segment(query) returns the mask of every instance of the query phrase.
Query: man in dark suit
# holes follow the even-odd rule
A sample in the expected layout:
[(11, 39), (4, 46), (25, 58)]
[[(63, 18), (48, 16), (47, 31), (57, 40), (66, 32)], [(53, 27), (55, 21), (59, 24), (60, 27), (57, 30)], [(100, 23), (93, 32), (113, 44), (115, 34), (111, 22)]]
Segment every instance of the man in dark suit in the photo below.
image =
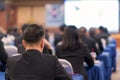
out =
[(5, 51), (2, 41), (0, 39), (0, 59), (2, 66), (2, 71), (4, 71), (3, 67), (4, 68), (5, 67), (8, 55), (7, 54)]
[(26, 49), (25, 53), (21, 55), (13, 55), (13, 57), (9, 58), (7, 62), (8, 70), (7, 68), (8, 72), (8, 75), (11, 80), (71, 80), (71, 78), (66, 72), (62, 66), (58, 61), (58, 59), (54, 56), (46, 54), (43, 54), (44, 42), (44, 31), (42, 27), (35, 24), (30, 24), (32, 25), (29, 25), (27, 29), (25, 31), (23, 35), (23, 42), (22, 40), (23, 45)]
[[(16, 37), (14, 42), (16, 47), (18, 47), (21, 43), (22, 45), (22, 42), (23, 36), (21, 35), (19, 36), (17, 38)], [(23, 34), (25, 32), (23, 31), (27, 28), (28, 24), (24, 24), (21, 29), (22, 31)]]

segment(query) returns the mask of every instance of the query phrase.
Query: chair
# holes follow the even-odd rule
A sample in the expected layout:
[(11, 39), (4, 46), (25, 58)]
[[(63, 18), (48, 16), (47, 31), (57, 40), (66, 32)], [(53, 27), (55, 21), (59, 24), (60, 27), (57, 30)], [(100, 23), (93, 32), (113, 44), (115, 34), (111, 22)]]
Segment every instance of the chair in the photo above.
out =
[(106, 46), (107, 41), (106, 40), (102, 38), (101, 40), (103, 48), (104, 48), (105, 50)]
[(68, 74), (72, 75), (73, 80), (84, 80), (84, 77), (80, 74), (74, 74), (73, 69), (71, 63), (64, 59), (58, 59), (59, 61), (65, 69), (66, 70)]
[(69, 74), (74, 74), (73, 69), (71, 63), (64, 59), (58, 59), (59, 61), (65, 69)]
[(12, 55), (18, 53), (18, 51), (17, 47), (13, 46), (9, 45), (11, 46), (6, 46), (4, 47), (6, 52), (8, 55), (8, 57), (12, 57)]

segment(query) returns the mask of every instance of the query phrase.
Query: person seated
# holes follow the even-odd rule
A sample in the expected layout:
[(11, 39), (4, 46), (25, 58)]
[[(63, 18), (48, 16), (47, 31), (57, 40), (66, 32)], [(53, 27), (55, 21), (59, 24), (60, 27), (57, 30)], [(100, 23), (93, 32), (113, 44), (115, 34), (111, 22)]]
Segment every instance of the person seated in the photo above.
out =
[(101, 39), (105, 39), (106, 41), (106, 46), (108, 43), (108, 38), (110, 35), (108, 32), (108, 30), (102, 26), (99, 26), (99, 33), (95, 36)]
[(56, 33), (54, 39), (55, 37), (54, 42), (55, 48), (57, 44), (62, 41), (64, 29), (67, 27), (64, 23), (63, 25), (62, 25), (59, 27), (60, 33)]
[(88, 80), (88, 78), (86, 72), (84, 68), (84, 61), (89, 65), (87, 66), (91, 67), (95, 64), (94, 63), (92, 56), (91, 57), (90, 52), (85, 44), (83, 44), (80, 38), (79, 32), (77, 28), (74, 26), (71, 25), (69, 26), (65, 29), (63, 36), (63, 39), (60, 45), (59, 43), (56, 47), (56, 56), (59, 58), (68, 60), (72, 65), (73, 67), (74, 73), (82, 74), (84, 76), (84, 80)]
[(7, 70), (6, 79), (17, 80), (72, 80), (71, 78), (64, 69), (60, 63), (59, 63), (57, 58), (56, 57), (56, 56), (49, 55), (43, 54), (44, 42), (44, 29), (40, 26), (39, 26), (36, 24), (30, 24), (26, 29), (23, 34), (23, 39), (22, 41), (23, 45), (26, 49), (25, 53), (20, 55), (21, 54), (17, 55), (19, 54), (15, 55), (12, 56), (14, 57), (8, 58), (7, 65)]
[(79, 30), (80, 36), (82, 41), (87, 45), (89, 50), (91, 51), (89, 52), (96, 52), (96, 54), (99, 54), (100, 53), (96, 46), (96, 42), (92, 37), (88, 36), (87, 29), (85, 27), (81, 27)]
[(5, 67), (8, 56), (6, 52), (5, 51), (4, 46), (1, 40), (0, 41), (0, 60), (3, 67), (2, 67), (1, 71), (4, 71), (4, 67)]
[(23, 33), (21, 35), (15, 38), (14, 43), (17, 48), (20, 44), (22, 44), (23, 35), (22, 37), (22, 35), (27, 27), (28, 27), (29, 24), (24, 24), (21, 29), (21, 33)]
[(102, 54), (103, 48), (102, 44), (101, 39), (96, 36), (97, 32), (97, 29), (95, 28), (90, 28), (89, 31), (89, 36), (94, 39), (97, 44), (97, 47), (99, 51), (99, 54), (97, 54), (98, 56), (101, 52)]

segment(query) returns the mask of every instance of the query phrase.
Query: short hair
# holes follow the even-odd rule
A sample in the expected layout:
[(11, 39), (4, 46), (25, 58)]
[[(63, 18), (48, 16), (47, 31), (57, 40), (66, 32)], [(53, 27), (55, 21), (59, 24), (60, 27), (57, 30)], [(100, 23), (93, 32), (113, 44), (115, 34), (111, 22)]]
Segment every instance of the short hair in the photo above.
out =
[(103, 26), (99, 26), (99, 30), (103, 31), (104, 29), (104, 27)]
[(58, 28), (62, 31), (64, 31), (64, 29), (68, 26), (65, 24), (62, 25)]
[(85, 35), (87, 31), (88, 30), (84, 27), (80, 27), (79, 30), (81, 36), (85, 36)]
[(89, 29), (89, 34), (91, 37), (95, 37), (96, 33), (96, 29), (92, 27)]
[(77, 30), (76, 26), (72, 25), (68, 26), (67, 26), (64, 32), (62, 44), (63, 49), (66, 50), (73, 51), (79, 49), (80, 49), (81, 45), (82, 42), (81, 42), (78, 29)]
[(22, 28), (21, 29), (23, 34), (25, 30), (29, 25), (30, 24), (26, 24), (22, 25)]
[(43, 27), (36, 24), (30, 24), (25, 30), (23, 34), (23, 39), (28, 43), (35, 43), (39, 41), (40, 40), (42, 40), (40, 39), (44, 37), (44, 31)]

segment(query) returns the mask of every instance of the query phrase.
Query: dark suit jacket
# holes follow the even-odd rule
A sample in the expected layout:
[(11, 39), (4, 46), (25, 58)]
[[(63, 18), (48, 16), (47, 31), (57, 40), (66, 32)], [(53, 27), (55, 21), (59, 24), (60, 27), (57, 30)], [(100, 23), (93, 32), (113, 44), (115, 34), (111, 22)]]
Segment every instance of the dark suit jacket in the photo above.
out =
[(8, 56), (6, 52), (5, 51), (4, 46), (1, 40), (0, 42), (0, 60), (4, 66), (5, 65), (6, 65), (7, 58)]
[[(100, 48), (99, 50), (96, 46), (97, 41), (95, 39), (91, 37), (81, 36), (81, 40), (88, 46), (88, 48), (90, 51), (91, 53), (92, 51), (96, 52), (97, 55), (101, 54), (100, 53)], [(93, 49), (94, 49), (94, 50), (93, 51)]]
[(54, 56), (42, 54), (42, 53), (36, 50), (27, 50), (24, 54), (12, 57), (13, 58), (9, 58), (7, 63), (8, 67), (8, 73), (9, 77), (13, 80), (71, 80), (70, 76), (68, 76), (68, 75), (62, 66), (58, 61), (56, 57)]
[(96, 37), (102, 39), (102, 38), (106, 40), (108, 45), (108, 38), (110, 35), (110, 34), (103, 32), (98, 34), (97, 33)]
[(68, 51), (64, 50), (63, 49), (61, 45), (60, 45), (56, 47), (56, 54), (58, 58), (65, 59), (69, 61), (72, 65), (73, 67), (74, 73), (78, 73), (83, 75), (84, 76), (84, 80), (88, 80), (86, 72), (84, 68), (83, 62), (85, 61), (88, 65), (90, 67), (92, 67), (94, 64), (94, 62), (91, 56), (89, 51), (85, 45), (81, 45), (81, 48), (75, 51), (66, 50)]
[(16, 47), (18, 47), (19, 44), (22, 44), (22, 40), (23, 38), (24, 37), (20, 36), (16, 38), (14, 42)]
[(60, 42), (62, 41), (62, 37), (64, 36), (58, 33), (56, 33), (54, 39), (55, 37), (54, 44), (55, 46)]

